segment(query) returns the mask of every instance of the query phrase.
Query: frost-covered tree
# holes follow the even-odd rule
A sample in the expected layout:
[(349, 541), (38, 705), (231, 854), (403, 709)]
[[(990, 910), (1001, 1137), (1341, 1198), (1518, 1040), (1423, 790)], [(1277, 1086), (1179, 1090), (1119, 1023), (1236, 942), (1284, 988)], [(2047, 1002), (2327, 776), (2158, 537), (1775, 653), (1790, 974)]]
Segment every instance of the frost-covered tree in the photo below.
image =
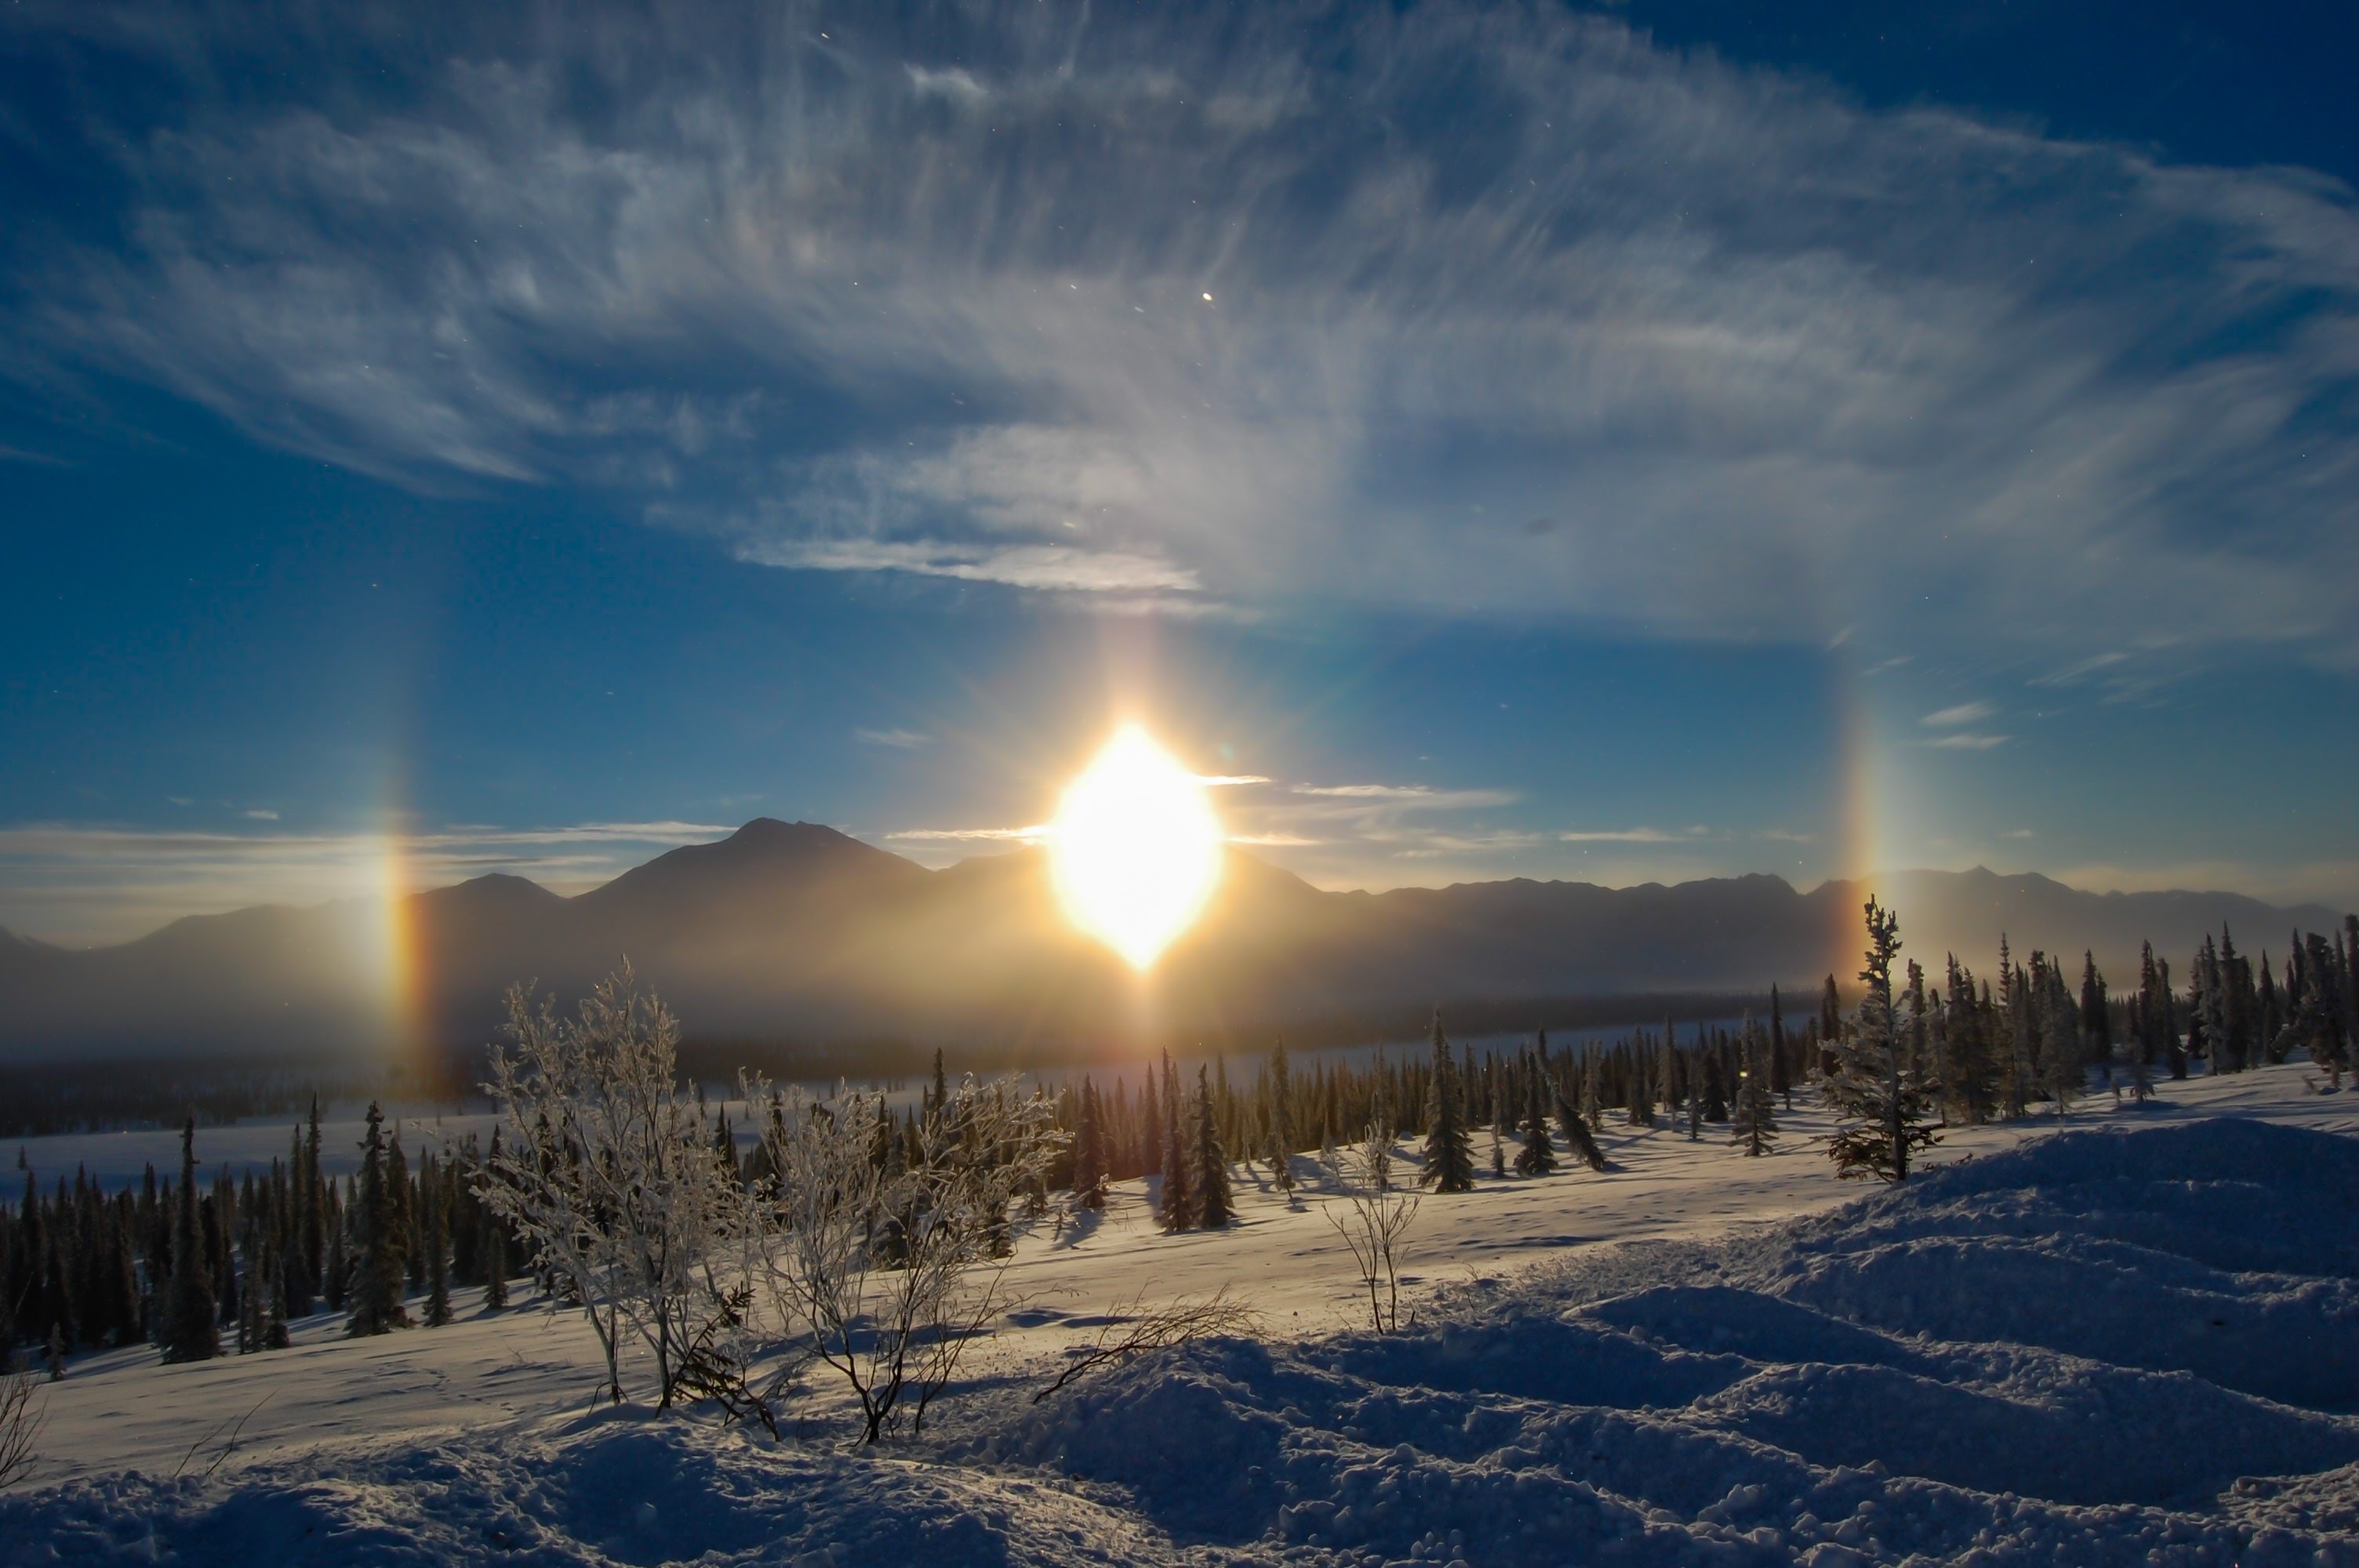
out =
[(1938, 1134), (1927, 1125), (1927, 1098), (1921, 1078), (1907, 1066), (1894, 1007), (1892, 966), (1900, 946), (1897, 916), (1871, 897), (1864, 905), (1868, 942), (1861, 979), (1865, 988), (1852, 1028), (1834, 1042), (1835, 1066), (1822, 1087), (1826, 1101), (1846, 1122), (1830, 1140), (1830, 1152), (1840, 1176), (1906, 1181), (1914, 1152), (1938, 1141)]
[(1773, 1078), (1767, 1059), (1767, 1043), (1749, 1011), (1745, 1017), (1740, 1041), (1741, 1056), (1735, 1101), (1732, 1117), (1732, 1140), (1749, 1158), (1766, 1154), (1778, 1133), (1773, 1112)]
[(908, 1130), (908, 1160), (882, 1168), (870, 1157), (875, 1119), (890, 1113), (865, 1097), (842, 1095), (832, 1106), (819, 1104), (799, 1088), (748, 1078), (743, 1091), (759, 1111), (769, 1176), (746, 1196), (745, 1266), (776, 1323), (788, 1327), (811, 1357), (842, 1376), (859, 1404), (867, 1444), (904, 1427), (920, 1433), (927, 1408), (953, 1378), (966, 1344), (1007, 1306), (991, 1230), (1012, 1199), (1042, 1179), (1065, 1141), (1049, 1102), (969, 1078), (951, 1089)]
[(1470, 1191), (1473, 1184), (1473, 1168), (1470, 1137), (1466, 1127), (1460, 1076), (1438, 1010), (1431, 1021), (1431, 1061), (1429, 1099), (1429, 1125), (1419, 1184), (1442, 1194)]
[(212, 1265), (205, 1245), (195, 1182), (194, 1119), (191, 1115), (184, 1124), (180, 1179), (174, 1195), (174, 1217), (171, 1234), (171, 1268), (160, 1316), (158, 1338), (164, 1362), (178, 1363), (212, 1358), (221, 1354)]
[(523, 1238), (533, 1258), (586, 1313), (605, 1357), (609, 1398), (621, 1401), (620, 1355), (626, 1336), (643, 1344), (656, 1362), (659, 1407), (669, 1407), (727, 1302), (706, 1267), (742, 1215), (733, 1162), (716, 1157), (702, 1118), (677, 1067), (678, 1022), (657, 996), (641, 989), (627, 961), (565, 1018), (518, 986), (507, 993), (507, 1042), (493, 1049), (485, 1087), (515, 1139), (477, 1189), (477, 1196)]

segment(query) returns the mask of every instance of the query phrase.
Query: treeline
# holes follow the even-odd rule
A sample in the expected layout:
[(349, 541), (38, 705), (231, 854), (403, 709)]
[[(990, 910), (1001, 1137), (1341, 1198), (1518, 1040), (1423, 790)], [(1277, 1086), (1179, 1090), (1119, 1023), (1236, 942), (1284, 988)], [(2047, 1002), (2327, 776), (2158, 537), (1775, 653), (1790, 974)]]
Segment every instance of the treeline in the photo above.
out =
[(480, 1162), (472, 1139), (445, 1159), (422, 1150), (414, 1162), (373, 1103), (361, 1170), (341, 1181), (323, 1173), (317, 1104), (267, 1171), (200, 1177), (195, 1120), (185, 1123), (178, 1179), (147, 1169), (138, 1188), (108, 1195), (82, 1171), (43, 1188), (37, 1172), (27, 1171), (21, 1204), (0, 1211), (0, 1345), (30, 1346), (56, 1361), (71, 1352), (155, 1344), (168, 1360), (201, 1359), (228, 1349), (249, 1353), (286, 1346), (288, 1324), (321, 1311), (353, 1312), (356, 1333), (408, 1321), (405, 1298), (418, 1295), (424, 1322), (448, 1322), (452, 1287), (484, 1285), (489, 1306), (501, 1305), (515, 1238), (476, 1198), (469, 1174)]
[[(1773, 987), (1764, 1018), (1738, 1027), (1671, 1022), (1578, 1049), (1552, 1048), (1544, 1031), (1509, 1052), (1453, 1046), (1435, 1015), (1428, 1051), (1298, 1066), (1281, 1041), (1243, 1083), (1216, 1057), (1186, 1073), (1167, 1055), (1141, 1076), (1086, 1074), (1032, 1090), (1062, 1136), (1032, 1200), (1063, 1190), (1083, 1209), (1102, 1204), (1110, 1183), (1151, 1176), (1167, 1227), (1220, 1227), (1232, 1216), (1231, 1167), (1262, 1165), (1281, 1190), (1295, 1183), (1294, 1157), (1316, 1149), (1332, 1170), (1338, 1146), (1424, 1131), (1427, 1180), (1454, 1190), (1478, 1178), (1548, 1174), (1565, 1154), (1603, 1170), (1593, 1133), (1609, 1119), (1723, 1135), (1757, 1155), (1776, 1138), (1775, 1110), (1815, 1091), (1846, 1110), (1880, 1104), (1901, 1142), (1919, 1119), (1964, 1125), (2069, 1109), (2095, 1073), (2116, 1092), (2145, 1098), (2159, 1076), (2232, 1073), (2302, 1055), (2338, 1080), (2359, 1051), (2359, 918), (2335, 933), (2299, 935), (2283, 959), (2242, 954), (2225, 929), (2187, 959), (2184, 982), (2148, 947), (2132, 988), (2117, 993), (2086, 952), (2077, 963), (2039, 951), (2018, 962), (2003, 936), (1990, 977), (1947, 955), (1937, 975), (1913, 958), (1897, 968), (1897, 935), (1871, 947), (1866, 1005), (1847, 1011), (1833, 976), (1798, 1017)], [(151, 1342), (174, 1360), (285, 1345), (288, 1323), (328, 1309), (358, 1333), (449, 1321), (452, 1289), (482, 1285), (487, 1307), (503, 1306), (511, 1264), (529, 1265), (521, 1238), (477, 1195), (501, 1142), (410, 1154), (372, 1104), (360, 1171), (340, 1182), (322, 1174), (317, 1102), (268, 1171), (200, 1179), (194, 1119), (187, 1120), (178, 1179), (147, 1171), (137, 1190), (109, 1195), (81, 1172), (46, 1186), (28, 1170), (20, 1206), (0, 1211), (0, 1345), (44, 1346), (52, 1354)], [(918, 1102), (894, 1113), (881, 1091), (861, 1091), (878, 1171), (905, 1171), (928, 1161), (927, 1131), (956, 1099), (940, 1051)], [(775, 1174), (699, 1092), (689, 1130), (749, 1187)], [(1896, 1088), (1883, 1099), (1858, 1086), (1864, 1051)]]
[[(1554, 1168), (1554, 1139), (1579, 1152), (1608, 1115), (1633, 1125), (1726, 1126), (1756, 1153), (1775, 1135), (1773, 1100), (1790, 1110), (1798, 1087), (1825, 1087), (1861, 1029), (1831, 974), (1810, 1011), (1790, 1021), (1778, 989), (1771, 988), (1766, 1021), (1742, 1028), (1670, 1022), (1580, 1050), (1551, 1050), (1544, 1031), (1516, 1052), (1450, 1051), (1437, 1015), (1431, 1053), (1295, 1068), (1281, 1041), (1250, 1084), (1234, 1084), (1224, 1057), (1201, 1066), (1191, 1087), (1167, 1058), (1133, 1089), (1127, 1075), (1067, 1084), (1057, 1114), (1071, 1141), (1058, 1173), (1085, 1205), (1099, 1201), (1105, 1182), (1159, 1176), (1167, 1226), (1201, 1224), (1203, 1191), (1227, 1159), (1264, 1163), (1279, 1187), (1291, 1184), (1290, 1155), (1316, 1147), (1326, 1156), (1367, 1130), (1491, 1129), (1491, 1173), (1506, 1175), (1507, 1140), (1520, 1137), (1523, 1174)], [(2359, 916), (2332, 935), (2296, 934), (2282, 962), (2238, 954), (2229, 930), (2203, 942), (2177, 989), (2169, 963), (2145, 947), (2135, 990), (2116, 995), (2087, 951), (2077, 963), (2038, 950), (2019, 962), (2002, 935), (1995, 976), (1981, 979), (1951, 954), (1936, 977), (1914, 958), (1889, 979), (1889, 1018), (1880, 1021), (1908, 1082), (1940, 1123), (1972, 1124), (2026, 1117), (2039, 1106), (2067, 1112), (2091, 1076), (2142, 1099), (2158, 1074), (2183, 1080), (2196, 1064), (2213, 1074), (2305, 1057), (2338, 1079), (2359, 1048)], [(1455, 1103), (1436, 1105), (1436, 1085)]]
[(357, 1103), (371, 1099), (441, 1102), (465, 1094), (474, 1081), (437, 1066), (420, 1070), (372, 1063), (340, 1068), (272, 1060), (187, 1062), (143, 1059), (0, 1065), (0, 1138), (18, 1139), (140, 1127), (173, 1127), (193, 1117), (200, 1128), (266, 1118), (300, 1117), (310, 1103)]

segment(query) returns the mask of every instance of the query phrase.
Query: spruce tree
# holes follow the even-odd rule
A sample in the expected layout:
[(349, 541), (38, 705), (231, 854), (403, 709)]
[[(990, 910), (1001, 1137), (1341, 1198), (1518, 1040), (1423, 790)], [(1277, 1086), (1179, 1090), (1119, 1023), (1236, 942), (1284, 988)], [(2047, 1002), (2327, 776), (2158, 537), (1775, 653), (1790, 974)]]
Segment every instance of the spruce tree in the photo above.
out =
[(1651, 1128), (1656, 1125), (1654, 1104), (1650, 1097), (1648, 1084), (1651, 1075), (1643, 1060), (1631, 1060), (1625, 1064), (1628, 1069), (1627, 1119), (1631, 1126)]
[(1290, 1064), (1282, 1035), (1275, 1040), (1265, 1082), (1268, 1110), (1270, 1159), (1275, 1184), (1282, 1192), (1291, 1192), (1295, 1184), (1291, 1162), (1299, 1139), (1293, 1117), (1293, 1089)]
[[(482, 1266), (484, 1281), (483, 1305), (487, 1312), (504, 1308), (507, 1303), (506, 1279), (509, 1268), (506, 1224), (488, 1204), (478, 1204), (476, 1210), (483, 1231), (481, 1245)], [(504, 1154), (501, 1127), (495, 1125), (487, 1163), (478, 1170), (478, 1191), (483, 1181), (492, 1179), (488, 1173), (498, 1170)]]
[(2042, 963), (2040, 954), (2034, 953), (2034, 972), (2039, 986), (2039, 1022), (2045, 1085), (2061, 1122), (2086, 1086), (2079, 1014), (2062, 974), (2060, 963)]
[(212, 1260), (204, 1243), (197, 1195), (193, 1147), (194, 1120), (191, 1115), (184, 1125), (180, 1181), (174, 1196), (175, 1211), (171, 1248), (171, 1269), (160, 1325), (159, 1343), (165, 1363), (179, 1363), (211, 1358), (220, 1354)]
[(1458, 1071), (1437, 1009), (1431, 1022), (1431, 1059), (1428, 1134), (1423, 1150), (1424, 1162), (1419, 1181), (1440, 1193), (1460, 1193), (1473, 1189), (1473, 1165)]
[(1892, 965), (1900, 946), (1897, 918), (1871, 897), (1864, 905), (1868, 940), (1864, 966), (1859, 976), (1865, 985), (1854, 1029), (1835, 1044), (1835, 1068), (1822, 1086), (1826, 1100), (1847, 1122), (1830, 1141), (1830, 1152), (1841, 1177), (1872, 1177), (1897, 1183), (1907, 1179), (1913, 1152), (1939, 1141), (1937, 1132), (1924, 1125), (1927, 1110), (1923, 1082), (1906, 1065), (1894, 1008)]
[(1105, 1201), (1106, 1172), (1104, 1168), (1102, 1130), (1096, 1093), (1091, 1082), (1085, 1078), (1078, 1098), (1077, 1121), (1073, 1143), (1074, 1165), (1071, 1191), (1080, 1206), (1091, 1209), (1103, 1208)]
[(1225, 1153), (1220, 1139), (1215, 1098), (1205, 1066), (1199, 1065), (1199, 1081), (1194, 1100), (1193, 1184), (1197, 1223), (1204, 1228), (1221, 1228), (1235, 1217)]
[(427, 1294), (424, 1320), (426, 1327), (448, 1325), (451, 1319), (448, 1233), (448, 1208), (440, 1162), (429, 1153), (421, 1157), (419, 1200), (423, 1212), (418, 1232), (425, 1252), (425, 1277)]
[(1770, 1062), (1769, 1089), (1782, 1097), (1785, 1109), (1792, 1110), (1792, 1078), (1788, 1055), (1789, 1046), (1782, 1017), (1782, 1004), (1777, 986), (1773, 984), (1770, 1000), (1771, 1020), (1769, 1040)]
[(1777, 1131), (1773, 1111), (1774, 1076), (1770, 1070), (1765, 1041), (1749, 1011), (1745, 1015), (1740, 1041), (1741, 1060), (1732, 1122), (1732, 1141), (1751, 1158), (1766, 1154)]
[(383, 1129), (384, 1114), (374, 1100), (369, 1107), (353, 1219), (359, 1252), (353, 1260), (350, 1293), (353, 1308), (346, 1333), (354, 1336), (379, 1335), (408, 1325), (402, 1299), (406, 1266), (401, 1223), (394, 1190), (394, 1173)]
[(1504, 1141), (1512, 1131), (1508, 1108), (1510, 1093), (1504, 1066), (1494, 1058), (1485, 1057), (1484, 1071), (1490, 1139), (1491, 1173), (1494, 1180), (1504, 1180), (1507, 1171)]
[(1182, 1132), (1177, 1072), (1167, 1051), (1163, 1055), (1162, 1127), (1161, 1130), (1162, 1218), (1166, 1230), (1186, 1230), (1196, 1223), (1197, 1208), (1190, 1178), (1189, 1150)]
[(322, 1172), (321, 1115), (316, 1095), (311, 1098), (305, 1135), (305, 1170), (301, 1245), (303, 1264), (315, 1290), (324, 1290), (327, 1238), (326, 1217), (331, 1195)]
[(1546, 1103), (1543, 1097), (1543, 1072), (1537, 1063), (1531, 1065), (1527, 1075), (1528, 1087), (1523, 1146), (1515, 1162), (1515, 1168), (1519, 1174), (1528, 1177), (1549, 1174), (1553, 1171), (1556, 1161), (1546, 1121)]

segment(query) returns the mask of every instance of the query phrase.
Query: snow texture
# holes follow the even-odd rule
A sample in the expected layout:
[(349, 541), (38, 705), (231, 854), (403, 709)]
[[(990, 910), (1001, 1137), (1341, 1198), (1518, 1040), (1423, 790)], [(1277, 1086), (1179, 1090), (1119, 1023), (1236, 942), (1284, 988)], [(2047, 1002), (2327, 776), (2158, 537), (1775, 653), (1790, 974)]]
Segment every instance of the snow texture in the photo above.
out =
[[(923, 1447), (848, 1452), (835, 1425), (771, 1439), (635, 1408), (581, 1415), (584, 1368), (549, 1319), (527, 1313), (361, 1344), (327, 1343), (202, 1368), (77, 1371), (60, 1390), (115, 1377), (168, 1402), (200, 1389), (214, 1409), (249, 1361), (284, 1385), (282, 1399), (369, 1431), (370, 1382), (429, 1345), (451, 1387), (398, 1433), (266, 1444), (206, 1476), (168, 1473), (194, 1433), (143, 1433), (126, 1403), (122, 1440), (139, 1469), (98, 1464), (105, 1423), (87, 1413), (67, 1423), (77, 1472), (0, 1494), (0, 1568), (60, 1563), (697, 1564), (1214, 1563), (1553, 1564), (1731, 1563), (2359, 1564), (2359, 1141), (2328, 1130), (2324, 1097), (2286, 1097), (2247, 1113), (2007, 1137), (1899, 1187), (1778, 1223), (1666, 1240), (1539, 1249), (1537, 1264), (1425, 1289), (1407, 1332), (1209, 1342), (1137, 1361), (1032, 1405), (1049, 1340), (1016, 1322), (1012, 1346), (951, 1405), (941, 1437)], [(1611, 1177), (1483, 1185), (1454, 1214), (1552, 1189), (1560, 1203), (1604, 1203)], [(1249, 1283), (1256, 1246), (1275, 1260), (1314, 1223), (1240, 1232), (1227, 1264)], [(1783, 1167), (1835, 1191), (1822, 1157), (1782, 1152), (1767, 1161), (1698, 1161), (1702, 1172)], [(571, 1414), (495, 1393), (501, 1380), (566, 1385)], [(1618, 1146), (1617, 1164), (1689, 1157), (1662, 1137)], [(2272, 1085), (2249, 1074), (2225, 1094), (2262, 1097)], [(1033, 1316), (1064, 1333), (1088, 1320), (1044, 1311)]]

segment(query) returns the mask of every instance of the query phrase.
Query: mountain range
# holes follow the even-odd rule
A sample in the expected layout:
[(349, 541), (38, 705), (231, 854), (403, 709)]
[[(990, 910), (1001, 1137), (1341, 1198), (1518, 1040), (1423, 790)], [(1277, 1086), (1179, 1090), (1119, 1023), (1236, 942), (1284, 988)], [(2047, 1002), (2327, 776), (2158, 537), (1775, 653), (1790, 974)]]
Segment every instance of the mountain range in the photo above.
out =
[[(411, 1044), (456, 1049), (492, 1038), (506, 987), (526, 980), (571, 1000), (625, 954), (700, 1040), (949, 1042), (1056, 1049), (1119, 1035), (1257, 1039), (1265, 1031), (1443, 1002), (1532, 1003), (1534, 1024), (1565, 999), (1660, 993), (1761, 993), (1776, 982), (1808, 1011), (1826, 973), (1851, 981), (1864, 884), (1834, 880), (1805, 892), (1769, 874), (1623, 888), (1522, 879), (1381, 892), (1326, 892), (1234, 848), (1211, 904), (1142, 986), (1113, 954), (1072, 930), (1059, 910), (1043, 855), (1028, 849), (929, 870), (821, 825), (760, 819), (722, 840), (674, 849), (592, 891), (566, 898), (516, 875), (488, 875), (399, 901), (260, 907), (183, 919), (123, 946), (71, 951), (0, 931), (0, 1054), (17, 1061), (118, 1055), (312, 1054), (348, 1058)], [(2037, 948), (2095, 956), (2118, 989), (2135, 984), (2140, 941), (2150, 939), (2180, 976), (2203, 932), (2231, 926), (2246, 950), (2280, 949), (2290, 928), (2329, 930), (2341, 916), (2322, 907), (2277, 908), (2230, 892), (2087, 893), (2043, 877), (1977, 871), (1879, 875), (1873, 888), (1899, 914), (1905, 950), (1938, 975), (1946, 951), (1988, 974), (2004, 932), (2019, 959)]]

